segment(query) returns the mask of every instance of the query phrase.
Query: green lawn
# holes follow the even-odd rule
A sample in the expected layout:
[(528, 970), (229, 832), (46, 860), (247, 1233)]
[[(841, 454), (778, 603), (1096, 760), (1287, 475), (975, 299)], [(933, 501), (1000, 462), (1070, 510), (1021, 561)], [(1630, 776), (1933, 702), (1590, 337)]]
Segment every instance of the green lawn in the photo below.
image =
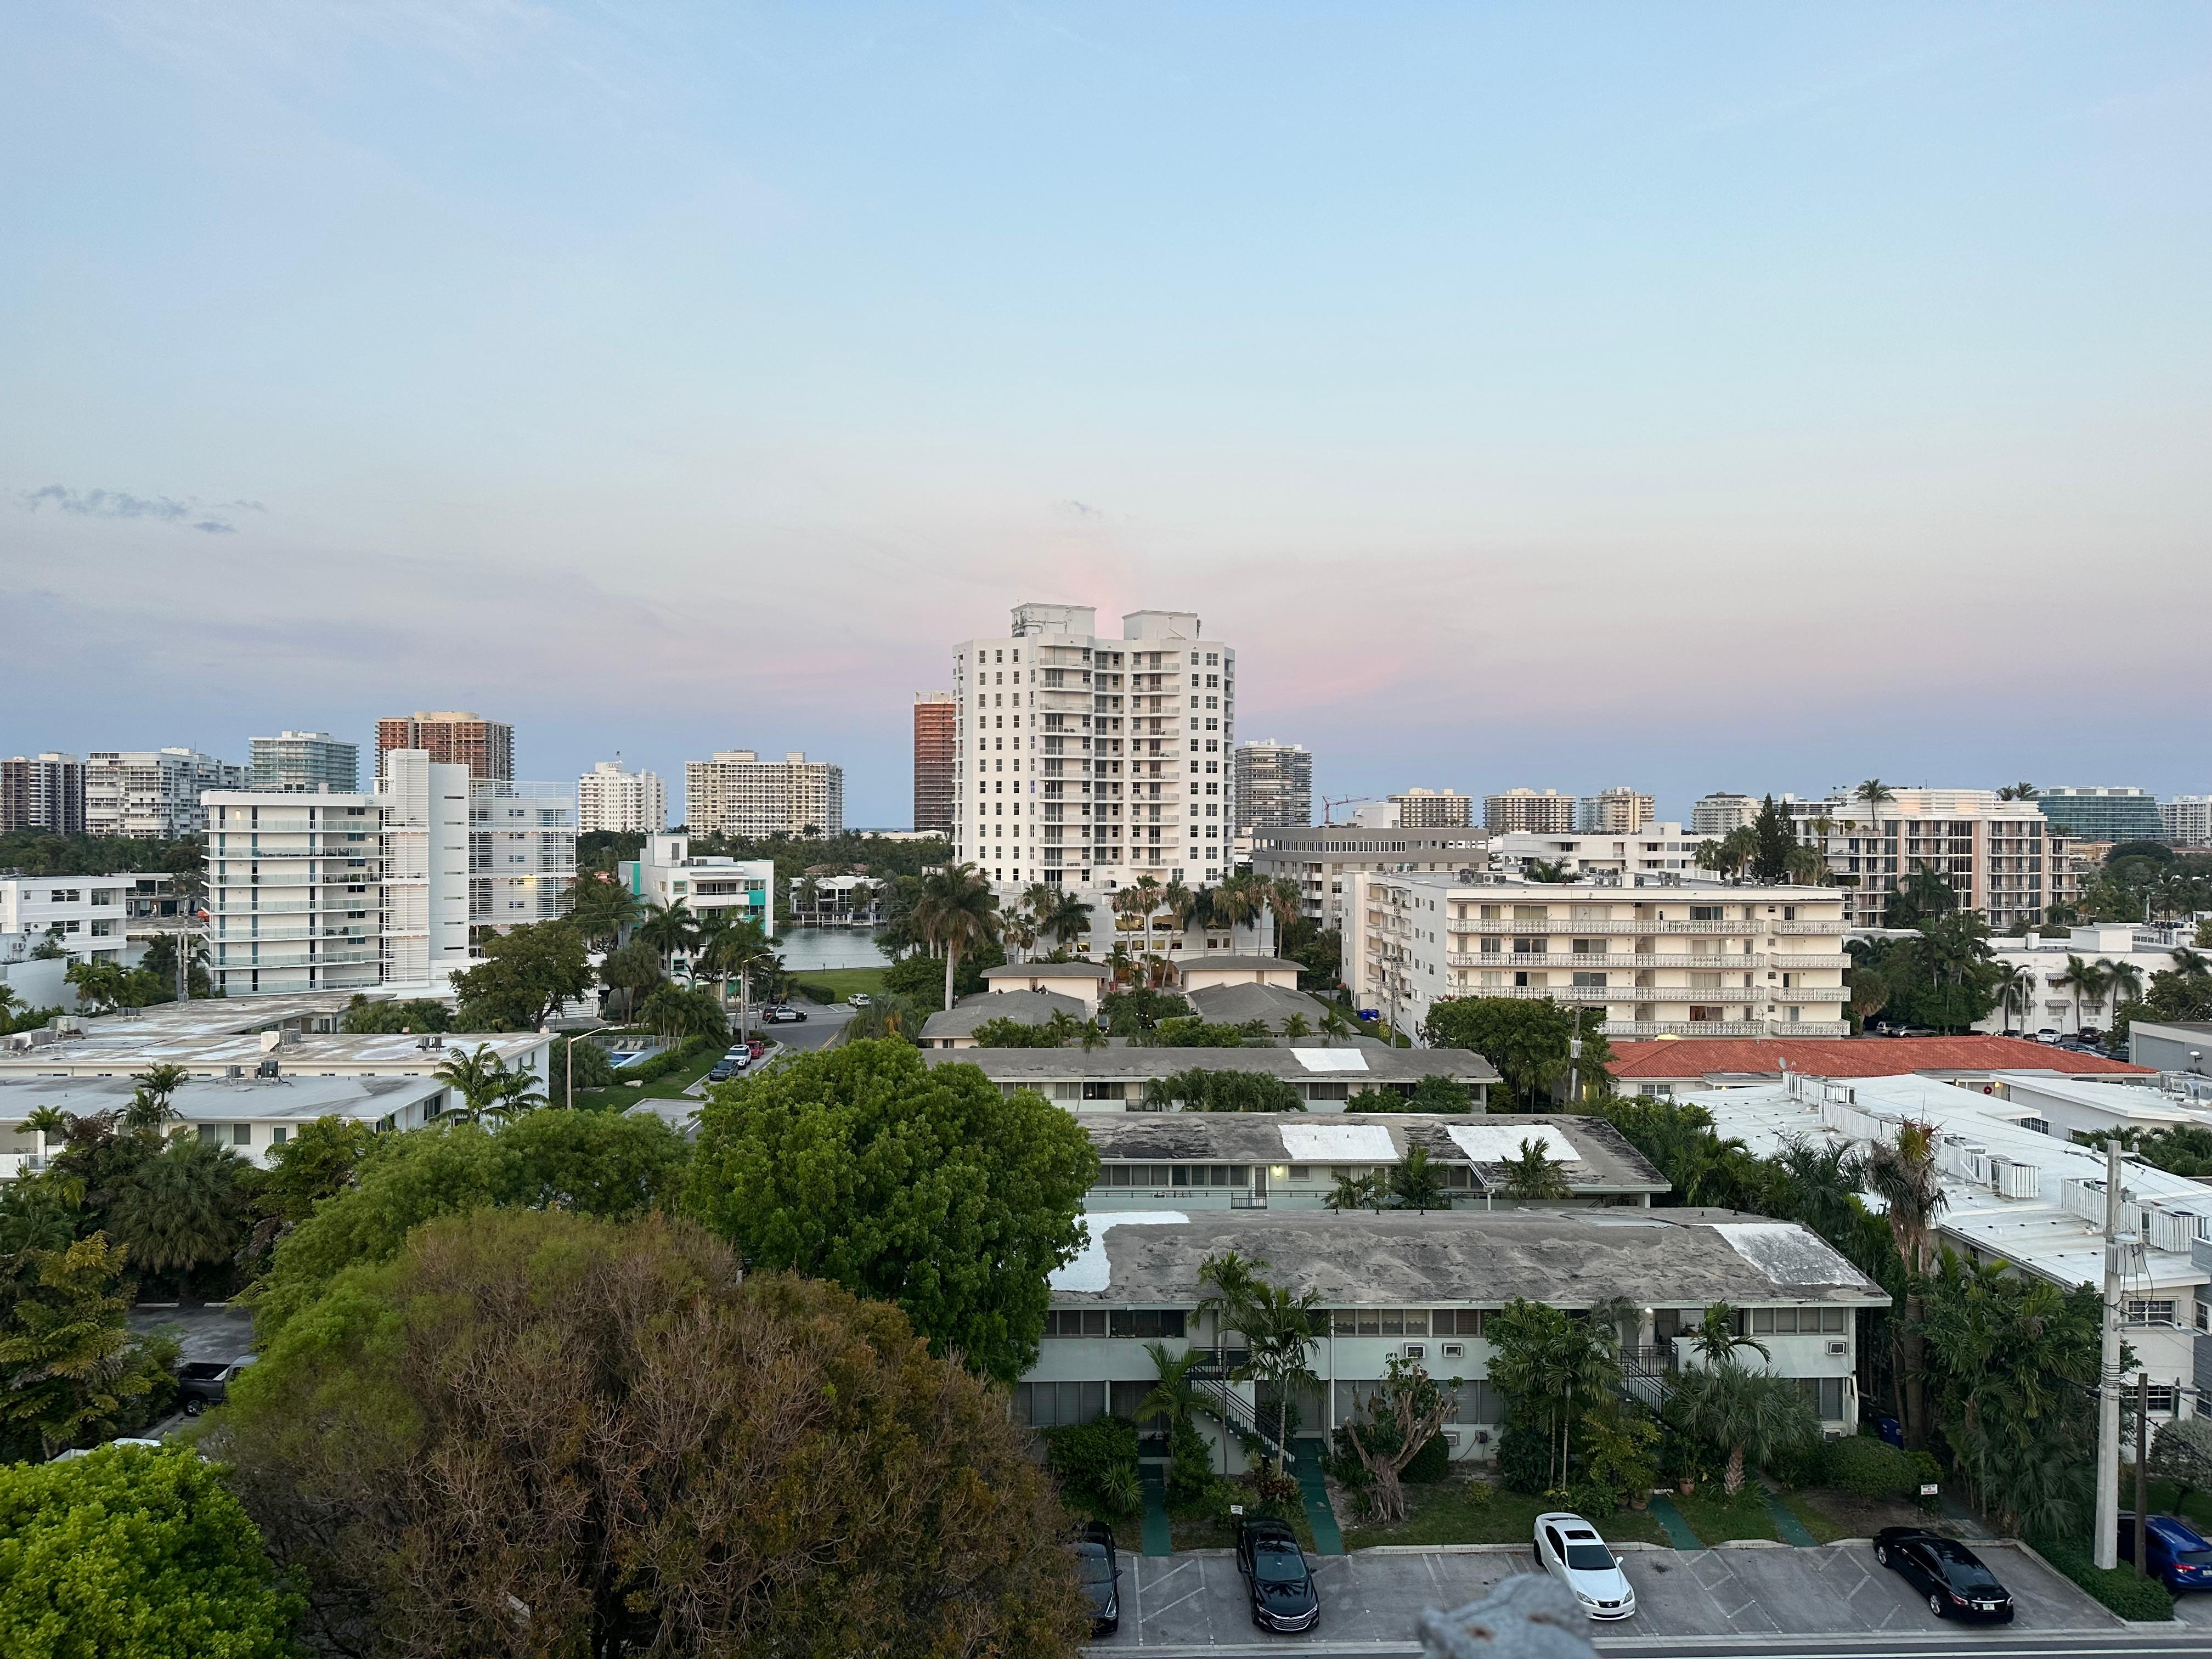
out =
[[(1227, 1516), (1218, 1511), (1179, 1514), (1170, 1506), (1171, 1547), (1177, 1551), (1206, 1548), (1232, 1548), (1236, 1540)], [(1300, 1504), (1288, 1520), (1304, 1550), (1310, 1554), (1317, 1553), (1309, 1519)]]
[[(1450, 1544), (1533, 1544), (1534, 1520), (1547, 1508), (1541, 1498), (1490, 1488), (1485, 1482), (1450, 1479), (1436, 1484), (1407, 1486), (1408, 1515), (1403, 1522), (1381, 1526), (1360, 1521), (1361, 1502), (1355, 1495), (1344, 1536), (1347, 1551), (1387, 1545), (1431, 1546)], [(1648, 1513), (1625, 1510), (1600, 1524), (1600, 1531), (1611, 1540), (1665, 1543), (1664, 1532)]]
[[(1749, 1480), (1734, 1500), (1726, 1498), (1717, 1482), (1701, 1486), (1692, 1496), (1675, 1495), (1671, 1498), (1700, 1541), (1706, 1546), (1738, 1540), (1778, 1540), (1773, 1519), (1766, 1510), (1763, 1492), (1755, 1480)], [(1793, 1505), (1793, 1511), (1806, 1518), (1802, 1507)]]
[[(2177, 1505), (2174, 1500), (2179, 1489), (2171, 1482), (2155, 1480), (2148, 1482), (2147, 1492), (2151, 1513), (2174, 1514), (2190, 1521), (2200, 1532), (2212, 1534), (2212, 1492), (2201, 1489), (2191, 1491), (2185, 1503)], [(2121, 1482), (2121, 1508), (2131, 1512), (2135, 1500), (2133, 1479), (2130, 1474)]]
[(575, 1091), (575, 1105), (580, 1109), (622, 1109), (644, 1098), (681, 1098), (690, 1085), (702, 1079), (721, 1056), (720, 1049), (712, 1048), (688, 1064), (660, 1078), (634, 1088), (621, 1085), (604, 1089)]
[(886, 969), (882, 967), (794, 970), (794, 976), (801, 987), (820, 987), (834, 993), (836, 1000), (842, 1000), (856, 992), (876, 995), (884, 994), (884, 978)]

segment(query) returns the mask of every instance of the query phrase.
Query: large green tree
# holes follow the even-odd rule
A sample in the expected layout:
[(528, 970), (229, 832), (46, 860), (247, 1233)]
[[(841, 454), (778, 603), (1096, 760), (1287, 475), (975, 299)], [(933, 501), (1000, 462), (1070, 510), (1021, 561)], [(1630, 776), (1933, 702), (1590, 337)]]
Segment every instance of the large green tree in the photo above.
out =
[(963, 862), (927, 875), (910, 915), (915, 933), (944, 953), (944, 1008), (950, 1009), (955, 1001), (957, 974), (961, 956), (982, 945), (997, 944), (1002, 926), (997, 895), (980, 870)]
[(269, 1272), (252, 1290), (258, 1333), (266, 1341), (321, 1295), (333, 1278), (350, 1265), (386, 1261), (398, 1251), (409, 1230), (434, 1217), (495, 1207), (560, 1208), (617, 1219), (641, 1213), (672, 1196), (688, 1152), (683, 1138), (658, 1117), (553, 1109), (531, 1112), (495, 1134), (469, 1124), (440, 1125), (377, 1139), (346, 1188), (323, 1201), (276, 1246)]
[(228, 1149), (187, 1134), (169, 1140), (160, 1153), (141, 1163), (135, 1180), (118, 1192), (106, 1220), (112, 1239), (130, 1249), (132, 1263), (143, 1272), (188, 1282), (196, 1269), (227, 1261), (236, 1253), (248, 1232), (247, 1168)]
[(897, 1310), (820, 1282), (741, 1272), (732, 1252), (697, 1226), (658, 1215), (621, 1225), (560, 1212), (501, 1211), (443, 1218), (417, 1231), (393, 1260), (343, 1273), (320, 1306), (270, 1342), (213, 1424), (212, 1440), (277, 1560), (304, 1576), (319, 1645), (409, 1659), (466, 1654), (769, 1656), (1073, 1655), (1088, 1624), (1060, 1539), (1066, 1520), (998, 1391), (927, 1351)]
[(10, 1266), (9, 1304), (0, 1313), (0, 1455), (52, 1457), (65, 1448), (106, 1437), (140, 1420), (167, 1389), (177, 1347), (167, 1339), (136, 1337), (127, 1328), (126, 1251), (97, 1233), (61, 1249), (33, 1250)]
[(0, 1468), (0, 1653), (38, 1659), (289, 1659), (298, 1651), (291, 1637), (303, 1600), (264, 1553), (258, 1531), (213, 1466), (184, 1446), (156, 1449), (113, 1446), (67, 1462)]
[(734, 1243), (750, 1267), (794, 1269), (899, 1305), (939, 1353), (957, 1353), (978, 1370), (1011, 1382), (1033, 1364), (1048, 1300), (1048, 1274), (1075, 1255), (1084, 1237), (1079, 1209), (1099, 1166), (1090, 1139), (1072, 1115), (1026, 1090), (1006, 1097), (972, 1065), (929, 1066), (905, 1043), (872, 1040), (803, 1055), (703, 1107), (686, 1202), (690, 1212)]
[[(1430, 1047), (1467, 1049), (1479, 1054), (1495, 1066), (1516, 1102), (1539, 1109), (1548, 1102), (1553, 1086), (1565, 1080), (1570, 1068), (1570, 1045), (1577, 1028), (1577, 1011), (1547, 999), (1455, 998), (1435, 1004), (1422, 1023), (1422, 1038)], [(1580, 1026), (1583, 1052), (1579, 1066), (1579, 1085), (1595, 1086), (1601, 1083), (1613, 1054), (1603, 1034), (1604, 1010), (1581, 1010)]]
[(453, 975), (453, 985), (460, 1003), (453, 1026), (462, 1031), (538, 1030), (563, 1002), (582, 996), (593, 982), (582, 933), (562, 920), (518, 927), (507, 933), (489, 933), (482, 942), (483, 960), (479, 965)]

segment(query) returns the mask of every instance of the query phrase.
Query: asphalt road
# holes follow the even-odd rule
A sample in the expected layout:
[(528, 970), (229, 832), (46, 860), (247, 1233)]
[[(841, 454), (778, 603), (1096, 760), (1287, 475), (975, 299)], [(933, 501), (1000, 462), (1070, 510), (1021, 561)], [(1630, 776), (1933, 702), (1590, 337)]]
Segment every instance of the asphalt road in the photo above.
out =
[[(2036, 1636), (1962, 1627), (1945, 1636), (1907, 1640), (1891, 1636), (1832, 1636), (1816, 1638), (1598, 1638), (1593, 1650), (1602, 1659), (1618, 1654), (1627, 1659), (1949, 1659), (1949, 1656), (1972, 1656), (1972, 1659), (2170, 1659), (2179, 1655), (2201, 1655), (2209, 1650), (2201, 1632), (2165, 1635), (2130, 1631), (2114, 1636)], [(1419, 1656), (1419, 1645), (1402, 1642), (1357, 1643), (1327, 1640), (1310, 1643), (1299, 1650), (1311, 1659), (1376, 1659), (1380, 1656)], [(1179, 1650), (1191, 1656), (1259, 1656), (1281, 1653), (1282, 1644), (1222, 1644)], [(1096, 1647), (1091, 1653), (1111, 1652), (1109, 1647)]]

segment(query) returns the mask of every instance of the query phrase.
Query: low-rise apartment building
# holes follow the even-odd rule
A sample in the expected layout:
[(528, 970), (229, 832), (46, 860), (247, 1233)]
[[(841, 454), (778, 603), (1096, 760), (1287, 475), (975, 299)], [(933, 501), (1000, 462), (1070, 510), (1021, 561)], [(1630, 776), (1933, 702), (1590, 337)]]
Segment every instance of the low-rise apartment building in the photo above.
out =
[(1360, 874), (1354, 878), (1351, 921), (1343, 931), (1344, 978), (1358, 1006), (1383, 1012), (1394, 1028), (1413, 1034), (1435, 1004), (1456, 997), (1538, 998), (1604, 1011), (1609, 1036), (1831, 1036), (1846, 1035), (1843, 901), (1836, 888), (1725, 884), (1664, 878), (1544, 884), (1466, 871), (1456, 876)]
[(732, 921), (757, 923), (763, 933), (774, 933), (775, 865), (770, 860), (742, 860), (719, 855), (692, 854), (684, 832), (660, 832), (647, 836), (639, 860), (618, 864), (617, 878), (643, 905), (684, 903), (696, 917), (719, 911)]
[(177, 931), (189, 925), (169, 873), (138, 872), (85, 877), (0, 876), (0, 964), (30, 960), (32, 951), (49, 939), (69, 951), (70, 958), (134, 966), (143, 958), (147, 944), (159, 933)]
[(1266, 879), (1288, 878), (1297, 884), (1304, 897), (1304, 915), (1325, 928), (1343, 927), (1350, 878), (1361, 872), (1444, 872), (1487, 866), (1492, 837), (1481, 830), (1418, 830), (1324, 823), (1320, 826), (1258, 828), (1255, 832), (1250, 861), (1255, 873)]
[(1744, 1038), (1686, 1038), (1610, 1040), (1610, 1072), (1620, 1091), (1662, 1097), (1710, 1089), (1778, 1083), (1790, 1073), (1841, 1080), (1911, 1074), (1982, 1089), (1999, 1077), (2039, 1072), (2056, 1079), (2076, 1078), (2132, 1085), (2156, 1085), (2157, 1073), (2142, 1066), (2011, 1036), (1978, 1035), (1929, 1037)]
[[(1146, 1086), (1189, 1072), (1238, 1073), (1269, 1077), (1291, 1085), (1312, 1113), (1343, 1113), (1352, 1096), (1369, 1089), (1408, 1096), (1425, 1077), (1443, 1077), (1464, 1085), (1479, 1110), (1499, 1075), (1487, 1060), (1468, 1050), (1394, 1049), (1367, 1042), (1333, 1046), (1310, 1038), (1284, 1046), (1186, 1048), (1130, 1045), (1117, 1039), (1088, 1051), (1078, 1045), (1058, 1048), (924, 1048), (926, 1064), (975, 1064), (1006, 1094), (1030, 1089), (1073, 1113), (1147, 1111)], [(1007, 994), (1005, 1001), (1048, 993)]]
[(2095, 968), (2114, 963), (2134, 972), (2133, 990), (2138, 996), (2153, 974), (2173, 968), (2172, 934), (2125, 924), (2099, 923), (2073, 927), (2063, 933), (2029, 932), (2019, 939), (2000, 937), (1990, 940), (1993, 961), (2020, 970), (2026, 979), (2028, 1004), (2025, 1010), (2002, 1005), (1976, 1024), (1976, 1030), (2059, 1035), (2101, 1025), (2124, 994), (2116, 983), (2095, 990), (2073, 982), (2070, 964), (2077, 957)]
[[(1014, 1391), (1016, 1420), (1039, 1428), (1085, 1421), (1108, 1412), (1133, 1415), (1158, 1378), (1148, 1343), (1174, 1353), (1206, 1350), (1197, 1379), (1220, 1415), (1266, 1445), (1274, 1431), (1274, 1401), (1233, 1376), (1244, 1359), (1237, 1334), (1198, 1310), (1211, 1288), (1200, 1279), (1204, 1262), (1230, 1250), (1264, 1263), (1270, 1283), (1319, 1296), (1328, 1322), (1309, 1359), (1321, 1386), (1297, 1397), (1297, 1457), (1319, 1455), (1323, 1434), (1351, 1419), (1398, 1358), (1416, 1360), (1456, 1395), (1456, 1413), (1442, 1431), (1455, 1460), (1493, 1458), (1502, 1418), (1489, 1382), (1486, 1321), (1516, 1297), (1574, 1310), (1621, 1294), (1641, 1310), (1623, 1360), (1626, 1382), (1655, 1396), (1666, 1370), (1697, 1363), (1684, 1333), (1715, 1300), (1734, 1304), (1770, 1355), (1755, 1362), (1795, 1380), (1830, 1433), (1851, 1432), (1857, 1419), (1856, 1311), (1889, 1305), (1889, 1297), (1811, 1232), (1796, 1224), (1713, 1210), (1537, 1209), (1334, 1214), (1309, 1208), (1238, 1212), (1175, 1202), (1173, 1188), (1160, 1208), (1092, 1208), (1085, 1251), (1051, 1277), (1050, 1310), (1037, 1360)], [(1207, 1416), (1198, 1421), (1233, 1468), (1243, 1453)], [(1146, 1444), (1139, 1455), (1164, 1459), (1165, 1444)]]

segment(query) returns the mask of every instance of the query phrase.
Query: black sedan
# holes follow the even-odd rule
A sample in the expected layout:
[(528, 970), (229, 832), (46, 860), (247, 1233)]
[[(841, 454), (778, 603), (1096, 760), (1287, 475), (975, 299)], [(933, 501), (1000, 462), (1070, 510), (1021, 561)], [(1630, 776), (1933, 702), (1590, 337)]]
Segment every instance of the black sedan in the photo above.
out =
[(1876, 1534), (1873, 1547), (1877, 1562), (1899, 1572), (1923, 1595), (1936, 1616), (2009, 1624), (2014, 1617), (2014, 1600), (1991, 1572), (1969, 1548), (1954, 1540), (1922, 1528), (1891, 1527)]
[(1288, 1526), (1278, 1521), (1244, 1518), (1237, 1522), (1236, 1551), (1238, 1565), (1246, 1580), (1254, 1623), (1263, 1630), (1286, 1632), (1309, 1632), (1317, 1626), (1320, 1609), (1316, 1588), (1295, 1534)]
[(1112, 1528), (1104, 1522), (1093, 1520), (1086, 1523), (1073, 1544), (1078, 1579), (1092, 1607), (1092, 1634), (1110, 1634), (1118, 1629), (1118, 1558)]

